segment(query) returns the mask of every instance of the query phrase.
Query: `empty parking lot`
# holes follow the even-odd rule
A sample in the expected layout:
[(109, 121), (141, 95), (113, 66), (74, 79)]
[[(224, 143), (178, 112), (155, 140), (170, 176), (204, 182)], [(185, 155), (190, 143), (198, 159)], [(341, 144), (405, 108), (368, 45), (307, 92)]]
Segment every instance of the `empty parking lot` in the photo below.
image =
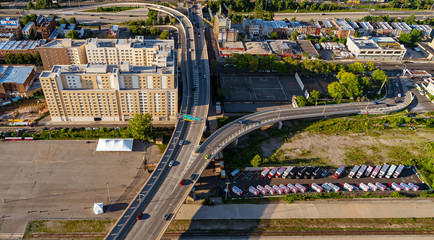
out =
[[(0, 194), (6, 203), (0, 203), (0, 214), (5, 217), (0, 222), (0, 233), (23, 233), (28, 219), (49, 218), (113, 218), (119, 216), (122, 208), (128, 204), (135, 192), (135, 188), (140, 186), (146, 177), (141, 168), (143, 151), (139, 149), (133, 152), (95, 152), (97, 142), (88, 143), (81, 141), (60, 141), (6, 142), (0, 142), (0, 151), (3, 155), (0, 159)], [(95, 202), (103, 202), (111, 212), (98, 215), (94, 214), (92, 209)]]

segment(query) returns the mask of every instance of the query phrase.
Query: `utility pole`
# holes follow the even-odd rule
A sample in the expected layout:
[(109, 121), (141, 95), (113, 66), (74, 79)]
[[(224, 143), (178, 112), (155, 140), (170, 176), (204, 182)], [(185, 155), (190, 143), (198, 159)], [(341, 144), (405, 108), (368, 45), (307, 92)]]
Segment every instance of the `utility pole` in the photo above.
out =
[(0, 194), (0, 199), (4, 205), (5, 201)]

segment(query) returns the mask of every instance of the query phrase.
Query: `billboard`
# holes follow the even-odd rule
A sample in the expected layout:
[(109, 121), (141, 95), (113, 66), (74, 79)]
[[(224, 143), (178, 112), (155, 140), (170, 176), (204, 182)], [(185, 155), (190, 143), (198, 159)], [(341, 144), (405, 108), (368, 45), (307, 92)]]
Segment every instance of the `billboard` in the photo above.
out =
[(0, 25), (13, 26), (14, 26), (18, 25), (18, 21), (16, 20), (0, 20)]

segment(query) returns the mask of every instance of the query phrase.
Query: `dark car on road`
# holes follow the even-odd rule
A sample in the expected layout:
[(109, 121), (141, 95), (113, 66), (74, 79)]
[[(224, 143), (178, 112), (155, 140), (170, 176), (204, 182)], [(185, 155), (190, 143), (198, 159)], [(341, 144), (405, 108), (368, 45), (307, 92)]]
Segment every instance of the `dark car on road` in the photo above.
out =
[(143, 215), (143, 213), (141, 212), (137, 215), (136, 220), (141, 220), (141, 219)]
[(170, 219), (171, 215), (170, 213), (167, 213), (163, 216), (163, 220), (168, 221)]

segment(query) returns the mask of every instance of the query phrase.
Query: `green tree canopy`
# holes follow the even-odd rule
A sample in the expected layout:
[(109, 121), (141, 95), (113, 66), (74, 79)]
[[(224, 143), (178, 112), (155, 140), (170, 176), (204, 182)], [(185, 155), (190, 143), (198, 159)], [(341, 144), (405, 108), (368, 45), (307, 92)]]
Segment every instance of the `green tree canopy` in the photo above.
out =
[(62, 18), (59, 22), (59, 24), (66, 24), (67, 22), (68, 21), (64, 18)]
[(72, 17), (68, 20), (68, 23), (72, 24), (76, 24), (77, 22), (76, 18)]
[(290, 35), (290, 39), (293, 41), (296, 41), (297, 40), (298, 32), (296, 31), (292, 31)]
[(341, 99), (345, 96), (346, 92), (345, 88), (344, 87), (341, 83), (337, 82), (334, 82), (328, 85), (328, 92), (330, 96), (337, 99)]
[(316, 103), (319, 98), (321, 94), (320, 92), (316, 90), (312, 90), (309, 95), (309, 97), (315, 100)]
[(27, 5), (27, 9), (30, 10), (35, 8), (32, 2), (30, 0)]
[(67, 32), (65, 36), (67, 37), (65, 38), (76, 39), (79, 37), (79, 33), (78, 32), (74, 30), (71, 30)]
[(169, 32), (166, 30), (164, 30), (160, 35), (160, 39), (168, 39), (169, 35)]
[(411, 43), (412, 39), (412, 36), (408, 33), (402, 33), (399, 38), (399, 41), (404, 44), (408, 44)]
[(307, 105), (307, 103), (304, 97), (302, 96), (297, 96), (296, 99), (297, 103), (299, 107), (303, 107)]
[(377, 68), (374, 72), (373, 70), (372, 77), (377, 83), (378, 84), (382, 83), (384, 80), (388, 81), (389, 79), (390, 78), (386, 75), (385, 71), (378, 69)]
[(250, 162), (253, 167), (259, 167), (261, 165), (262, 161), (262, 160), (261, 156), (257, 154), (251, 161), (252, 162)]
[(52, 3), (52, 1), (50, 0), (36, 0), (36, 9), (46, 9), (51, 7)]
[(147, 140), (151, 139), (152, 135), (152, 125), (151, 120), (152, 122), (152, 117), (150, 114), (146, 113), (147, 114), (135, 114), (134, 118), (130, 119), (129, 121), (129, 125), (128, 129), (127, 129), (129, 133), (134, 139), (141, 140)]

